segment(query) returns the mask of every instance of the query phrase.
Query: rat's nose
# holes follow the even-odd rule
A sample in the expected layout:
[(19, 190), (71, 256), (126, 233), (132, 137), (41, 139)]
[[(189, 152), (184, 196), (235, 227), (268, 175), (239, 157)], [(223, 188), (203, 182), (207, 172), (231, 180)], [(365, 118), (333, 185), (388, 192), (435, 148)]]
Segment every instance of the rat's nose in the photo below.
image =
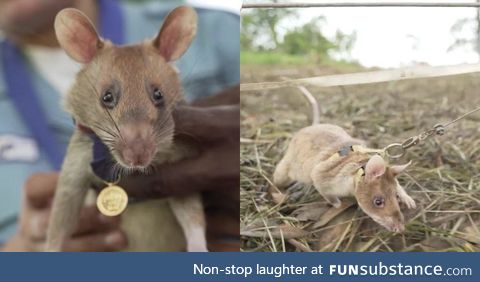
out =
[(138, 122), (125, 125), (120, 127), (121, 139), (120, 146), (119, 150), (123, 158), (123, 160), (128, 166), (135, 167), (145, 167), (149, 165), (155, 153), (155, 143), (151, 126), (147, 123), (140, 123)]
[(398, 233), (400, 233), (404, 231), (405, 229), (405, 222), (404, 217), (402, 213), (398, 207), (398, 210), (394, 212), (390, 218), (390, 221), (391, 231)]
[(398, 224), (394, 224), (392, 227), (392, 231), (396, 233), (400, 233), (404, 231), (405, 229), (404, 224), (400, 223), (396, 223)]
[(143, 142), (137, 141), (133, 141), (135, 142), (125, 144), (125, 148), (122, 152), (123, 160), (124, 158), (125, 163), (131, 167), (145, 167), (149, 165), (153, 156), (153, 150), (152, 146), (147, 145)]

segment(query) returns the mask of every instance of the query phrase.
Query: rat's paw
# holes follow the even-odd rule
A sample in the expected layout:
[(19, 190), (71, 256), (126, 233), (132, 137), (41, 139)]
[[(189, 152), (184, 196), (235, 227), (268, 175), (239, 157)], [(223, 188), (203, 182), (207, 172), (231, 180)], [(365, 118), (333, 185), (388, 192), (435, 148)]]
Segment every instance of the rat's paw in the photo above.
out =
[(61, 252), (61, 247), (56, 247), (56, 246), (54, 247), (52, 246), (48, 246), (44, 248), (44, 252)]
[(400, 196), (400, 201), (403, 202), (403, 204), (404, 202), (408, 209), (412, 209), (416, 208), (416, 204), (414, 200), (407, 194), (404, 194)]
[(342, 204), (341, 200), (337, 197), (331, 196), (325, 196), (325, 198), (327, 201), (328, 202), (335, 208), (340, 208)]
[(45, 253), (46, 252), (61, 252), (62, 250), (62, 245), (61, 241), (57, 240), (55, 240), (47, 239), (47, 241), (43, 247)]
[(338, 208), (337, 209), (341, 207), (341, 201), (337, 201), (339, 202), (336, 202), (332, 204), (334, 208)]
[(189, 244), (191, 245), (187, 246), (187, 252), (209, 252), (206, 245), (204, 244)]

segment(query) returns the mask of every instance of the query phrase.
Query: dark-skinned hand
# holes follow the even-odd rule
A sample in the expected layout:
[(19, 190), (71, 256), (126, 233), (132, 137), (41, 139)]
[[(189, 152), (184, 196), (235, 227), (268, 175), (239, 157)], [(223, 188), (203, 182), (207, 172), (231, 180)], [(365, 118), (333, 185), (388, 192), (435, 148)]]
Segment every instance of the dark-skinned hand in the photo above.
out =
[[(51, 210), (51, 206), (58, 179), (58, 173), (39, 173), (31, 176), (26, 182), (23, 189), (23, 193), (22, 208), (20, 214), (19, 225), (17, 233), (4, 245), (1, 251), (14, 252), (24, 252), (43, 251), (45, 247), (46, 234)], [(120, 250), (126, 247), (127, 241), (124, 233), (119, 229), (120, 217), (107, 217), (100, 214), (95, 206), (87, 206), (82, 209), (81, 214), (76, 230), (71, 238), (68, 239), (63, 246), (62, 251), (71, 252), (86, 252), (115, 251)]]
[(154, 174), (142, 176), (135, 175), (122, 182), (130, 196), (141, 198), (157, 198), (202, 191), (224, 189), (238, 189), (239, 179), (239, 106), (235, 105), (207, 107), (178, 106), (175, 113), (176, 139), (191, 139), (200, 149), (200, 154), (196, 157), (171, 164), (158, 166)]
[(205, 99), (199, 100), (190, 105), (182, 105), (177, 107), (174, 113), (176, 139), (191, 139), (200, 150), (200, 154), (196, 157), (169, 164), (158, 166), (154, 174), (126, 178), (121, 183), (131, 197), (146, 198), (156, 198), (167, 197), (195, 192), (202, 192), (207, 216), (207, 233), (210, 251), (220, 250), (239, 251), (239, 196), (240, 154), (239, 149), (240, 133), (239, 88), (238, 86)]

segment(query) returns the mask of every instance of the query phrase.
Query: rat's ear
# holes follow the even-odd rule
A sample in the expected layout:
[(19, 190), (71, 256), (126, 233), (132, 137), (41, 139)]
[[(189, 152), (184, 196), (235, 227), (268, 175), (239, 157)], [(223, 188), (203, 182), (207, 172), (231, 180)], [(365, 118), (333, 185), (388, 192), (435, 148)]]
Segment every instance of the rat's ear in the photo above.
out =
[(171, 11), (165, 19), (159, 32), (153, 43), (160, 53), (168, 62), (176, 60), (182, 56), (188, 48), (196, 35), (197, 25), (197, 15), (194, 9), (186, 6), (180, 6)]
[(73, 60), (85, 64), (91, 61), (103, 44), (90, 20), (81, 12), (78, 9), (68, 8), (59, 12), (56, 16), (54, 26), (57, 39), (60, 45)]
[(386, 170), (386, 164), (382, 157), (378, 155), (375, 155), (370, 158), (365, 167), (365, 172), (366, 180), (371, 181), (376, 179), (384, 174)]
[(394, 175), (397, 175), (403, 172), (412, 162), (411, 160), (406, 164), (402, 165), (398, 165), (392, 166), (390, 168)]

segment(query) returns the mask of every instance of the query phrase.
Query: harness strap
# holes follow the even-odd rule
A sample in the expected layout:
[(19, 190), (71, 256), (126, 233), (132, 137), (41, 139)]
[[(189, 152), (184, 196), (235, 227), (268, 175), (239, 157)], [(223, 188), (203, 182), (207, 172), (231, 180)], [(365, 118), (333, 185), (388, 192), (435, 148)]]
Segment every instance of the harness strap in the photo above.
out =
[(354, 182), (354, 188), (355, 190), (358, 186), (358, 184), (362, 179), (365, 175), (365, 166), (361, 166), (357, 171), (355, 175)]
[[(364, 154), (375, 154), (384, 155), (384, 150), (380, 149), (376, 149), (368, 148), (362, 145), (352, 145), (350, 146), (345, 146), (341, 148), (328, 159), (329, 160), (334, 160), (346, 156), (352, 152), (358, 152)], [(365, 175), (365, 165), (364, 165), (359, 168), (355, 174), (354, 181), (355, 189), (358, 185), (358, 184), (362, 179)]]
[(376, 149), (368, 148), (362, 145), (352, 145), (350, 146), (345, 146), (341, 148), (328, 159), (329, 160), (337, 159), (338, 158), (347, 156), (350, 152), (357, 152), (365, 154), (378, 154), (382, 156), (384, 155), (384, 150), (382, 149)]

